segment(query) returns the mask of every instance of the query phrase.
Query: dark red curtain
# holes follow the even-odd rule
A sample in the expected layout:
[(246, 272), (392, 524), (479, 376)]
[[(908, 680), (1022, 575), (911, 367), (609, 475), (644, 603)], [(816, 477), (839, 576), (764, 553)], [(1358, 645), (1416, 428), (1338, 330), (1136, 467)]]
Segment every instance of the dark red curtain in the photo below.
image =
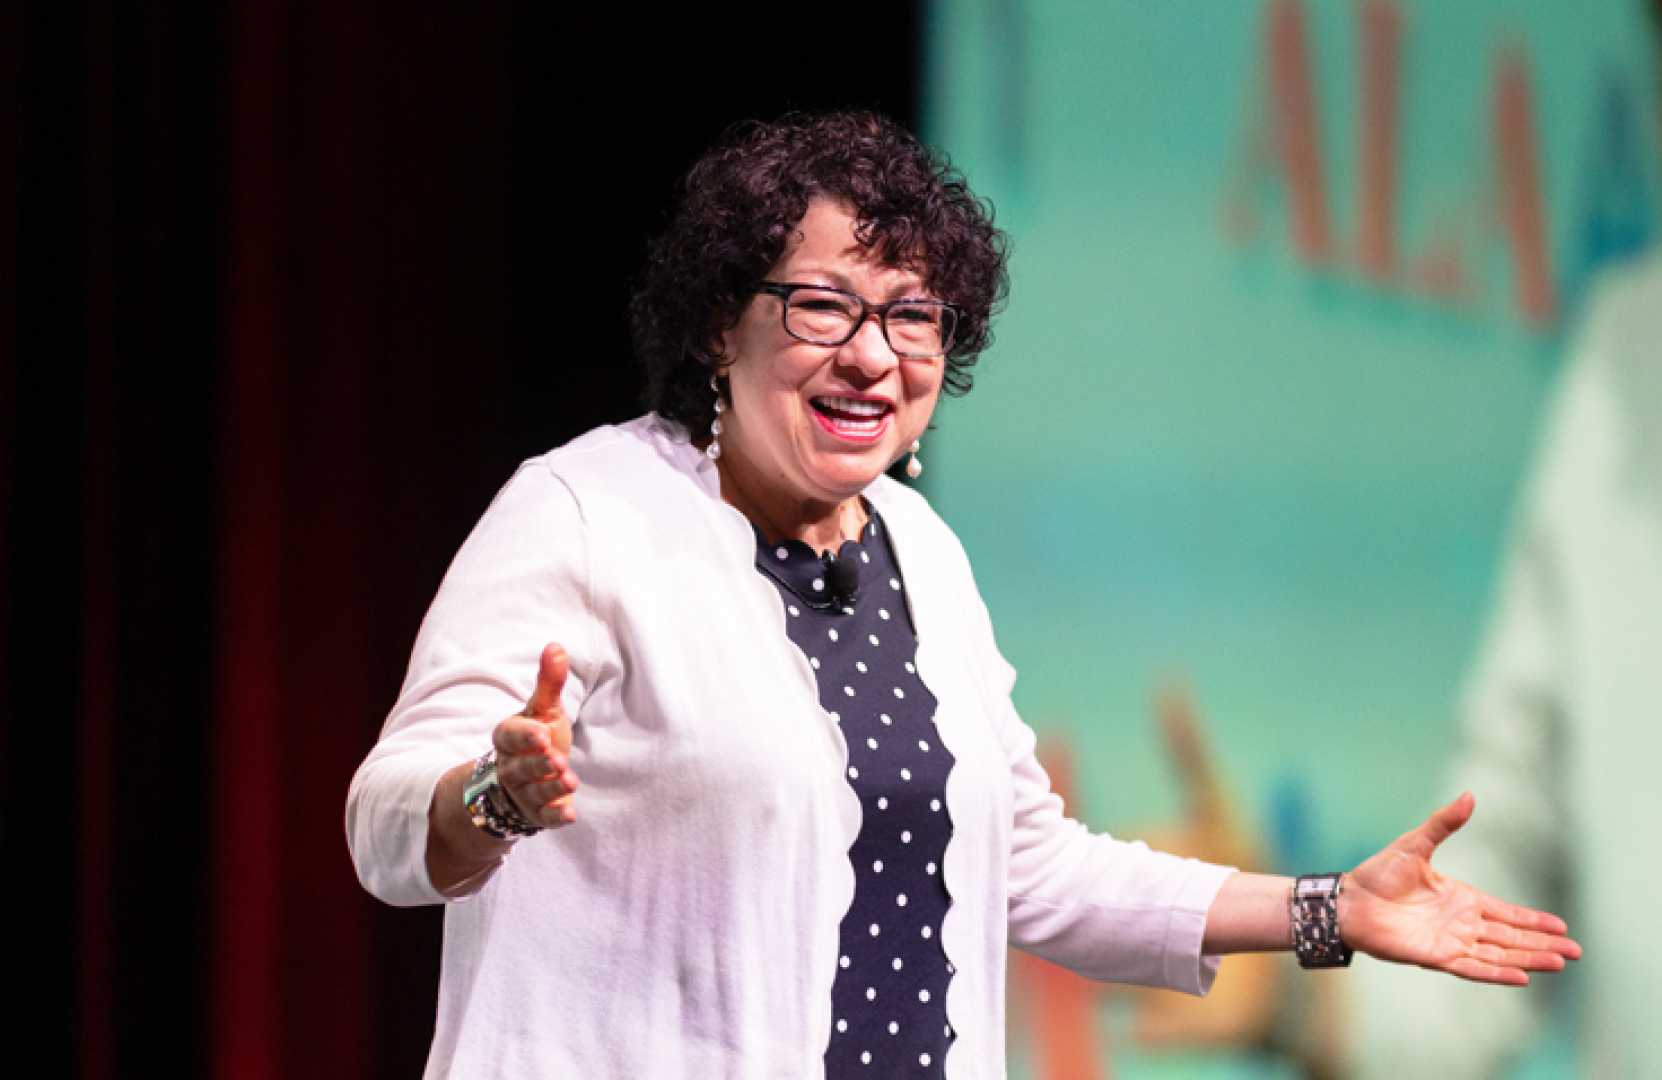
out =
[(358, 889), (344, 848), (344, 789), (395, 694), (418, 622), (453, 550), (515, 462), (596, 424), (638, 412), (624, 311), (630, 280), (684, 166), (730, 121), (800, 108), (863, 104), (915, 120), (918, 12), (900, 4), (850, 32), (822, 10), (749, 16), (563, 15), (551, 5), (399, 5), (352, 2), (310, 7), (252, 3), (215, 15), (99, 5), (38, 5), (3, 16), (0, 51), (18, 94), (6, 182), (17, 211), (0, 231), (15, 275), (0, 325), (10, 344), (0, 370), (0, 485), (5, 617), (0, 626), (6, 850), (13, 932), (44, 959), (29, 962), (32, 1040), (65, 1075), (416, 1076), (432, 1027), (440, 913), (384, 909)]

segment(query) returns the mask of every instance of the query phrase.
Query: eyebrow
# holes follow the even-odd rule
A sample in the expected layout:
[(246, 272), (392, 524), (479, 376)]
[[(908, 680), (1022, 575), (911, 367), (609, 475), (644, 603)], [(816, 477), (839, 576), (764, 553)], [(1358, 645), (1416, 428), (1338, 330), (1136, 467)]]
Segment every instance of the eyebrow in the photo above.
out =
[[(790, 280), (802, 281), (806, 278), (817, 277), (829, 281), (835, 288), (859, 294), (860, 290), (854, 287), (853, 279), (839, 270), (814, 265), (793, 269), (790, 274)], [(920, 276), (889, 290), (888, 295), (872, 298), (880, 301), (894, 299), (919, 299), (932, 298)]]

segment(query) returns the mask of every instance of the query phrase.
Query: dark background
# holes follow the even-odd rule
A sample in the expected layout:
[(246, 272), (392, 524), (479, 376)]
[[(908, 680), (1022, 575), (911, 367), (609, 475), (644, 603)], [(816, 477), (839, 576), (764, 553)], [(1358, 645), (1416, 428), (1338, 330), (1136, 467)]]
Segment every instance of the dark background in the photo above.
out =
[(0, 229), (13, 269), (1, 315), (0, 448), (4, 822), (18, 1040), (52, 1063), (47, 1075), (417, 1076), (433, 1025), (440, 911), (386, 909), (356, 886), (341, 824), (347, 783), (393, 700), (420, 617), (457, 545), (516, 463), (594, 425), (640, 412), (624, 313), (631, 280), (686, 165), (731, 122), (799, 108), (864, 105), (916, 124), (921, 17), (915, 3), (864, 9), (770, 5), (719, 17), (616, 4), (617, 14), (572, 16), (549, 4), (400, 5), (350, 1), (307, 9), (249, 2), (228, 13), (43, 3), (0, 15), (0, 61), (15, 92), (3, 182), (16, 210)]

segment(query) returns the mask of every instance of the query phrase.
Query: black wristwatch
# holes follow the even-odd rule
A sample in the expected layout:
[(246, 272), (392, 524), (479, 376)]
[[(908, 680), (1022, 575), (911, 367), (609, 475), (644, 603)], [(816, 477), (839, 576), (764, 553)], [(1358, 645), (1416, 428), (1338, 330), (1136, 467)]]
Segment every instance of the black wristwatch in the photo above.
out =
[(1337, 904), (1342, 885), (1342, 875), (1338, 873), (1298, 876), (1293, 887), (1290, 902), (1292, 945), (1301, 967), (1311, 969), (1347, 967), (1355, 954), (1340, 936)]

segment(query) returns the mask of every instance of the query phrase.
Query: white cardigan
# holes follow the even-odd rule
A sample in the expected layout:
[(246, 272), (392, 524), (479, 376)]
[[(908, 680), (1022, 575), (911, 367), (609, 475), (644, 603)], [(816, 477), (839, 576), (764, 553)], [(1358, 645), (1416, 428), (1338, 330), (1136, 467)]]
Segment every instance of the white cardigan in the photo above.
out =
[[(848, 851), (860, 827), (860, 806), (844, 776), (848, 751), (838, 726), (819, 705), (813, 671), (787, 636), (777, 592), (753, 567), (754, 537), (746, 519), (720, 498), (716, 470), (673, 424), (650, 416), (593, 432), (523, 465), (498, 495), (456, 557), (423, 624), (400, 697), (350, 788), (348, 842), (363, 886), (391, 905), (443, 903), (424, 870), (428, 807), (440, 774), (489, 747), (489, 731), (530, 696), (542, 645), (558, 640), (573, 658), (564, 701), (575, 722), (572, 762), (582, 781), (576, 824), (522, 841), (475, 897), (447, 906), (437, 1026), (426, 1073), (431, 1077), (773, 1077), (821, 1074), (840, 922), (854, 891)], [(944, 1062), (949, 1078), (1004, 1076), (1005, 946), (1012, 943), (1094, 978), (1205, 993), (1218, 964), (1199, 950), (1207, 911), (1228, 870), (1096, 835), (1068, 817), (1033, 754), (1034, 736), (1010, 705), (1014, 671), (1000, 655), (961, 545), (918, 494), (883, 477), (865, 493), (887, 522), (919, 637), (916, 665), (938, 700), (937, 729), (956, 761), (945, 798), (955, 828), (942, 868), (952, 900), (941, 942), (956, 967), (946, 1005), (957, 1038)]]

